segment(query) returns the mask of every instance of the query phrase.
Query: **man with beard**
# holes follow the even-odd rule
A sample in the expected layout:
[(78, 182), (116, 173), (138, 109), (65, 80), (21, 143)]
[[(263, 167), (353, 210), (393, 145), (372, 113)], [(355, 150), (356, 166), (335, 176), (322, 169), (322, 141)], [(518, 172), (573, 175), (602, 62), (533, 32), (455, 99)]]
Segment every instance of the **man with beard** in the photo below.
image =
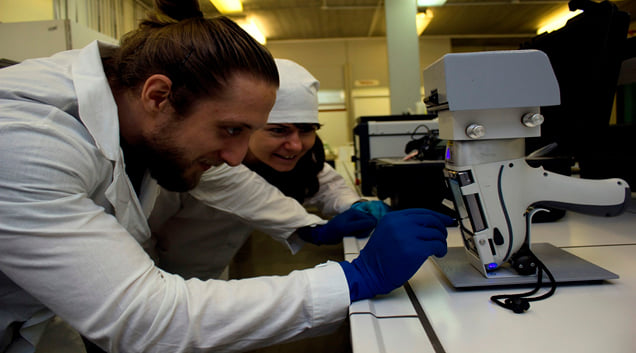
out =
[[(356, 191), (345, 183), (345, 179), (325, 162), (324, 147), (316, 132), (320, 126), (318, 118), (318, 80), (302, 66), (290, 60), (276, 58), (280, 84), (276, 100), (265, 127), (254, 132), (250, 138), (249, 147), (242, 167), (219, 166), (211, 168), (203, 174), (199, 186), (186, 193), (162, 193), (160, 202), (149, 218), (153, 235), (157, 239), (156, 256), (159, 267), (188, 279), (194, 277), (201, 279), (229, 279), (229, 265), (241, 247), (247, 243), (256, 228), (265, 233), (295, 254), (306, 242), (317, 245), (340, 244), (344, 236), (368, 236), (368, 230), (360, 228), (360, 223), (368, 221), (368, 214), (379, 220), (389, 209), (383, 202), (362, 200)], [(329, 223), (322, 225), (324, 221), (298, 208), (299, 204), (324, 218), (331, 219)], [(262, 253), (261, 249), (255, 248), (255, 253)], [(282, 194), (299, 201), (294, 202)]]
[(204, 19), (195, 0), (155, 0), (156, 10), (115, 47), (94, 42), (82, 49), (60, 53), (48, 58), (28, 60), (0, 71), (0, 352), (32, 352), (51, 318), (56, 315), (107, 352), (178, 352), (241, 351), (324, 332), (345, 321), (350, 302), (386, 293), (406, 282), (429, 255), (444, 256), (447, 218), (424, 210), (396, 211), (382, 219), (357, 260), (327, 263), (282, 277), (262, 277), (236, 281), (186, 280), (157, 268), (142, 246), (150, 239), (151, 229), (147, 220), (161, 193), (159, 186), (178, 193), (195, 187), (205, 170), (219, 164), (238, 165), (244, 157), (251, 132), (263, 126), (274, 103), (279, 79), (274, 61), (268, 51), (227, 18)]

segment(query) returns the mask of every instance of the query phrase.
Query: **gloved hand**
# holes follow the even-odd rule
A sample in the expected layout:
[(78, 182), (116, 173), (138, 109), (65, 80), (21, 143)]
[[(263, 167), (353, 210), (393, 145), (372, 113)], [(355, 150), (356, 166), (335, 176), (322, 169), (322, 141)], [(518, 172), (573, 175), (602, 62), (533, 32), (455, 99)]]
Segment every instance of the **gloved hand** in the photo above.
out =
[(388, 293), (400, 286), (410, 279), (430, 255), (441, 257), (445, 255), (447, 251), (446, 237), (447, 233), (446, 226), (451, 225), (453, 221), (451, 217), (426, 209), (406, 209), (388, 213), (377, 225), (367, 244), (360, 252), (359, 256), (350, 263), (346, 261), (339, 262), (343, 269), (349, 285), (351, 301), (370, 298), (376, 295)]
[(317, 245), (328, 244), (337, 244), (341, 242), (343, 237), (347, 236), (366, 237), (373, 229), (377, 223), (374, 217), (364, 212), (353, 209), (350, 209), (334, 217), (327, 223), (323, 225), (317, 225), (300, 228), (297, 232), (302, 239), (306, 241)]
[(355, 203), (350, 207), (353, 209), (368, 213), (374, 217), (379, 221), (385, 214), (391, 211), (390, 207), (382, 201), (363, 201)]

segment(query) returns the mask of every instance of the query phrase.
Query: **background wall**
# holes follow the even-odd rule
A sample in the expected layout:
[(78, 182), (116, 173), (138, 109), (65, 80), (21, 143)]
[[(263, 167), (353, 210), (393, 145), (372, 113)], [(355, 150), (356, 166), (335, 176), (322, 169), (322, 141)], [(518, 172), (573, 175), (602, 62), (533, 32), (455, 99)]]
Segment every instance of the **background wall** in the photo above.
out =
[[(269, 41), (267, 46), (274, 56), (294, 60), (309, 70), (321, 83), (319, 99), (320, 103), (319, 118), (323, 126), (319, 132), (322, 139), (332, 148), (352, 145), (352, 131), (359, 116), (390, 115), (390, 98), (387, 47), (386, 38), (356, 38), (354, 39), (287, 41)], [(420, 73), (426, 67), (443, 55), (452, 51), (450, 38), (433, 38), (419, 37), (419, 51)]]
[(34, 21), (47, 20), (53, 19), (53, 5), (52, 0), (0, 0), (0, 22)]
[(135, 28), (138, 20), (144, 16), (149, 7), (139, 0), (0, 0), (0, 22), (6, 23), (13, 22), (35, 21), (67, 19), (72, 22), (101, 33), (112, 38), (119, 39), (121, 35)]

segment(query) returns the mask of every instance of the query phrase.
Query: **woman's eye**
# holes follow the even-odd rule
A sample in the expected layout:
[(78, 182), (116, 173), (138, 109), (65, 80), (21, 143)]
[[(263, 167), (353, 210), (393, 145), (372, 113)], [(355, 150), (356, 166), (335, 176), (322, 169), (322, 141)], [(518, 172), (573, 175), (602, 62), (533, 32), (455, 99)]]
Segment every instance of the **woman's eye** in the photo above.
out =
[(284, 128), (272, 128), (268, 129), (269, 132), (276, 135), (281, 135), (286, 133), (286, 129)]
[(300, 127), (299, 128), (300, 133), (309, 133), (314, 132), (318, 130), (319, 126), (313, 125), (304, 125)]

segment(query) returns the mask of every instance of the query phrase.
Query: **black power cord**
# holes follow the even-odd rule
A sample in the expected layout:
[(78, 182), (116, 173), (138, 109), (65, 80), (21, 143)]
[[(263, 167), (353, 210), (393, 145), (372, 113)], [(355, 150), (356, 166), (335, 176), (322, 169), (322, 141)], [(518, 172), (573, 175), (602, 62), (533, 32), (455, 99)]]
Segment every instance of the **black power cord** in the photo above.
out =
[[(537, 283), (534, 289), (525, 293), (513, 294), (504, 294), (491, 296), (490, 300), (502, 307), (519, 314), (523, 313), (530, 308), (530, 302), (546, 299), (554, 294), (556, 290), (556, 282), (552, 274), (543, 262), (542, 263), (530, 249), (528, 245), (524, 244), (511, 264), (520, 272), (525, 271), (527, 275), (529, 267), (537, 270)], [(542, 285), (544, 271), (550, 281), (551, 287), (549, 291), (539, 296), (531, 297), (539, 291)]]
[[(417, 126), (411, 134), (411, 140), (406, 144), (404, 152), (408, 155), (413, 154), (413, 159), (421, 160), (435, 160), (439, 159), (435, 148), (440, 141), (440, 140), (426, 124), (422, 124)], [(415, 138), (417, 131), (422, 127), (426, 129), (426, 133), (420, 138)]]

